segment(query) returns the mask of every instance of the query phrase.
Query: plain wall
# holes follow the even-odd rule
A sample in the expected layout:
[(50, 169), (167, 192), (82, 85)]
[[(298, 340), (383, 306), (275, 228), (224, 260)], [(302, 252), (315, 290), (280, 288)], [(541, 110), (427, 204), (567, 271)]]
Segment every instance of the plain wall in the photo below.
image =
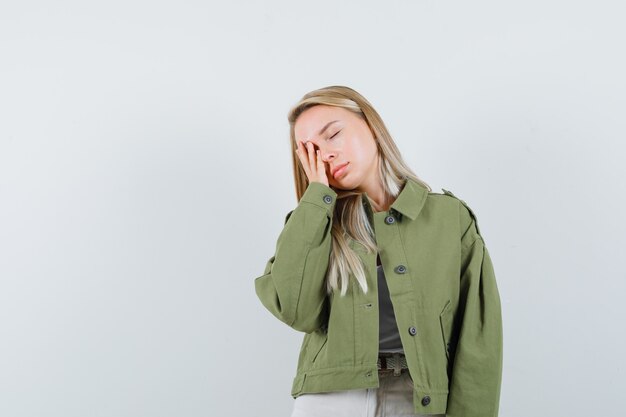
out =
[(128, 0), (100, 2), (39, 1), (5, 2), (0, 6), (0, 415), (8, 417), (288, 416), (292, 406), (290, 391), (303, 335), (275, 319), (256, 298), (253, 279), (262, 275), (288, 211), (296, 206), (286, 112), (307, 91), (338, 83), (359, 90), (378, 110), (408, 163), (437, 193), (449, 189), (473, 208), (493, 261), (502, 300), (504, 329), (504, 370), (500, 409), (501, 417), (615, 415), (625, 408), (625, 340), (621, 318), (626, 317), (624, 257), (626, 245), (625, 197), (626, 69), (623, 1), (356, 1), (274, 2), (151, 1)]

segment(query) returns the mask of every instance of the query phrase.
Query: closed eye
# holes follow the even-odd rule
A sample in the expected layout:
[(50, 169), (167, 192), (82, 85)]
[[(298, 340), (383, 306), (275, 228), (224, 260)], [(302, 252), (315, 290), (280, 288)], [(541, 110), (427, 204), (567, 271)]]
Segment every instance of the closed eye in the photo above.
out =
[(328, 139), (332, 139), (340, 132), (342, 131), (340, 130), (337, 132)]

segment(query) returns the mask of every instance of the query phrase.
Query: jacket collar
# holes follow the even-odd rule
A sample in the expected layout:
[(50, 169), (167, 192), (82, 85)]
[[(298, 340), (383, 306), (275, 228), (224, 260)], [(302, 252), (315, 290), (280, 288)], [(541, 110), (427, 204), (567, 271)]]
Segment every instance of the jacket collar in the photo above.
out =
[[(408, 176), (405, 183), (397, 197), (388, 210), (389, 214), (395, 212), (408, 217), (413, 221), (418, 216), (425, 203), (429, 191), (422, 185)], [(371, 207), (367, 198), (364, 201), (370, 211), (371, 211)]]

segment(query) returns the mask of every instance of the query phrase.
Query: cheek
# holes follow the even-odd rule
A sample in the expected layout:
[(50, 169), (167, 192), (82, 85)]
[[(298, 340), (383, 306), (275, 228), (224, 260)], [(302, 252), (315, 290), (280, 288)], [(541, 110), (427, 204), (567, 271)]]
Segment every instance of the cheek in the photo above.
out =
[(370, 162), (372, 158), (371, 151), (368, 147), (357, 144), (349, 144), (345, 149), (344, 153), (345, 159), (356, 165), (361, 165), (366, 164)]

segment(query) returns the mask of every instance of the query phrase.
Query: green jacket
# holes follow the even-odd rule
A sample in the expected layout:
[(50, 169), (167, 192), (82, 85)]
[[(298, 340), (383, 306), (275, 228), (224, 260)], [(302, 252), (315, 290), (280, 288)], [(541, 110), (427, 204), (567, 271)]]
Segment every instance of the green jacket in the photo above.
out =
[[(388, 211), (374, 213), (368, 201), (364, 203), (373, 224), (377, 243), (414, 389), (413, 401), (416, 414), (445, 414), (450, 417), (498, 417), (503, 351), (503, 336), (500, 299), (491, 259), (479, 230), (476, 217), (467, 204), (445, 189), (443, 194), (430, 192), (416, 181), (409, 179)], [(352, 239), (350, 245), (364, 261), (369, 291), (365, 295), (356, 280), (351, 279), (346, 297), (325, 295), (325, 280), (332, 240), (330, 232), (337, 194), (333, 189), (319, 182), (311, 182), (295, 209), (288, 213), (273, 256), (267, 262), (263, 275), (255, 278), (255, 291), (265, 308), (290, 327), (304, 333), (291, 394), (293, 398), (308, 393), (379, 387), (377, 364), (379, 340), (376, 253), (366, 253), (364, 246)]]

